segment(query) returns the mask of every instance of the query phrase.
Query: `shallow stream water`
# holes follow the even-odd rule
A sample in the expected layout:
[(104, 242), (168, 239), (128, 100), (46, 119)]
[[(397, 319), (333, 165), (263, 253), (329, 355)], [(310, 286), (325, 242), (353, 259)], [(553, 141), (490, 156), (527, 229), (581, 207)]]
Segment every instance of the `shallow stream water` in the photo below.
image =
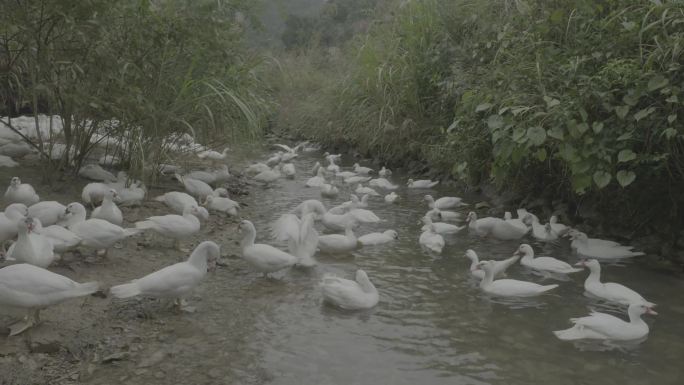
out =
[[(484, 295), (468, 272), (469, 262), (463, 255), (466, 249), (473, 248), (485, 259), (504, 259), (514, 252), (519, 242), (504, 242), (482, 239), (463, 233), (447, 237), (447, 246), (440, 257), (422, 251), (418, 243), (421, 225), (417, 222), (427, 209), (422, 197), (428, 191), (405, 189), (405, 178), (394, 175), (393, 181), (400, 185), (401, 202), (395, 205), (388, 204), (380, 197), (371, 199), (369, 207), (385, 222), (375, 225), (362, 225), (356, 235), (389, 229), (398, 230), (399, 240), (391, 244), (364, 248), (348, 256), (319, 257), (320, 266), (313, 272), (290, 271), (274, 282), (249, 274), (251, 288), (245, 293), (244, 306), (259, 306), (260, 313), (238, 354), (252, 356), (260, 368), (269, 373), (267, 384), (485, 384), (674, 384), (684, 380), (680, 363), (684, 348), (684, 303), (678, 295), (684, 288), (682, 280), (652, 271), (634, 261), (604, 267), (603, 280), (626, 284), (658, 305), (659, 317), (645, 316), (652, 330), (647, 341), (635, 347), (610, 347), (599, 343), (575, 344), (557, 340), (551, 331), (570, 327), (569, 318), (586, 315), (593, 308), (619, 315), (623, 312), (584, 297), (582, 283), (588, 274), (581, 272), (573, 275), (550, 294), (526, 300), (500, 300)], [(321, 199), (318, 189), (303, 187), (314, 162), (322, 156), (303, 156), (295, 162), (298, 170), (296, 180), (283, 180), (273, 188), (258, 190), (245, 201), (250, 207), (243, 213), (255, 222), (260, 241), (273, 243), (267, 235), (270, 223), (305, 199)], [(331, 272), (350, 278), (359, 267), (365, 270), (381, 294), (380, 304), (371, 311), (348, 313), (323, 305), (317, 284), (322, 273)], [(572, 262), (576, 261), (566, 241), (556, 246), (546, 246), (529, 239), (538, 255), (550, 255)], [(220, 309), (222, 292), (231, 288), (214, 278), (204, 286), (205, 293)], [(509, 277), (554, 284), (517, 264), (509, 270)], [(219, 329), (211, 331), (219, 336), (222, 320), (228, 320), (238, 308), (206, 313)], [(348, 199), (349, 186), (336, 200), (322, 199), (327, 209)], [(462, 194), (439, 186), (430, 192), (436, 196)], [(466, 201), (475, 202), (479, 197), (465, 196)], [(216, 349), (225, 350), (217, 341)]]

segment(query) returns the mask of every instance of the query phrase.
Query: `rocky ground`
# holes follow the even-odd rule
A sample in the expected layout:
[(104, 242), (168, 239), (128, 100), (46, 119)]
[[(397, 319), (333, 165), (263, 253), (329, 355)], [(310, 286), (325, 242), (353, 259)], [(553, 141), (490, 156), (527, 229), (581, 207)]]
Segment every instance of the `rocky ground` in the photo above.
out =
[[(211, 343), (220, 337), (223, 346), (242, 346), (258, 311), (237, 311), (228, 319), (201, 319), (216, 306), (211, 300), (204, 300), (206, 293), (214, 293), (230, 279), (231, 289), (221, 291), (221, 303), (239, 309), (251, 280), (233, 279), (244, 275), (248, 270), (237, 257), (236, 219), (213, 215), (202, 226), (202, 231), (182, 246), (190, 249), (208, 238), (220, 244), (222, 252), (221, 267), (206, 280), (215, 283), (200, 288), (189, 301), (199, 309), (194, 313), (180, 313), (163, 302), (148, 299), (124, 301), (109, 298), (108, 287), (125, 282), (186, 258), (188, 254), (172, 249), (171, 240), (145, 235), (130, 238), (117, 248), (112, 248), (106, 258), (95, 257), (89, 249), (67, 256), (51, 270), (80, 282), (99, 281), (103, 290), (88, 297), (52, 307), (40, 313), (43, 323), (19, 336), (9, 337), (6, 327), (18, 316), (0, 313), (0, 385), (54, 384), (173, 383), (235, 383), (238, 376), (241, 383), (261, 383), (259, 369), (231, 352), (215, 352), (211, 350)], [(48, 186), (40, 183), (37, 162), (26, 166), (0, 170), (0, 180), (8, 180), (14, 175), (19, 175), (23, 181), (33, 184), (43, 200), (57, 200), (64, 203), (78, 200), (80, 189), (89, 181), (65, 179)], [(126, 227), (149, 216), (169, 213), (160, 202), (146, 201), (141, 208), (123, 208)], [(182, 190), (181, 186), (169, 179), (162, 182), (162, 186), (150, 189), (148, 199), (171, 189)], [(218, 370), (214, 361), (208, 370), (202, 370), (208, 355), (211, 360), (226, 360), (225, 370)], [(220, 336), (212, 335), (219, 328), (197, 331), (200, 325), (225, 323)], [(230, 187), (239, 189), (245, 185), (234, 181)], [(198, 357), (188, 366), (188, 357)]]

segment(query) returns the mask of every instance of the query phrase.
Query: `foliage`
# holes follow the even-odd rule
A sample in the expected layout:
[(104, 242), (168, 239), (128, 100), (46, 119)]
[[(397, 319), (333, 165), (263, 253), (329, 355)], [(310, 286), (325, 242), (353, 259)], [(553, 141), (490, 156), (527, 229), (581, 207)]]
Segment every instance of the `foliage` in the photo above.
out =
[(22, 0), (3, 3), (0, 9), (0, 110), (7, 114), (27, 110), (36, 115), (40, 112), (62, 116), (64, 126), (63, 137), (38, 138), (33, 143), (50, 163), (49, 148), (57, 141), (64, 141), (67, 147), (64, 157), (55, 166), (65, 166), (73, 160), (78, 168), (95, 144), (93, 139), (98, 135), (119, 139), (123, 146), (115, 150), (136, 171), (142, 171), (145, 164), (156, 164), (168, 155), (164, 139), (175, 133), (191, 132), (204, 142), (229, 134), (231, 140), (258, 135), (270, 106), (264, 95), (264, 87), (255, 75), (260, 62), (248, 54), (242, 45), (244, 14), (252, 11), (253, 2), (247, 0), (203, 1), (129, 1), (113, 2), (104, 0), (64, 1)]
[[(472, 184), (491, 181), (500, 187), (550, 199), (563, 198), (578, 203), (592, 201), (614, 216), (643, 222), (656, 218), (681, 222), (680, 207), (684, 202), (684, 162), (683, 89), (684, 5), (680, 1), (583, 0), (571, 2), (546, 0), (428, 0), (383, 4), (368, 32), (357, 36), (340, 55), (321, 58), (321, 52), (313, 51), (288, 58), (283, 77), (292, 80), (279, 85), (280, 94), (289, 95), (292, 85), (303, 99), (287, 102), (287, 111), (281, 111), (283, 128), (331, 143), (347, 143), (384, 161), (405, 162), (415, 159), (427, 161), (428, 167)], [(316, 86), (303, 80), (305, 72), (325, 80)], [(325, 69), (324, 61), (333, 61), (331, 69)], [(387, 17), (389, 7), (395, 12), (392, 18)], [(667, 197), (653, 203), (653, 196)]]

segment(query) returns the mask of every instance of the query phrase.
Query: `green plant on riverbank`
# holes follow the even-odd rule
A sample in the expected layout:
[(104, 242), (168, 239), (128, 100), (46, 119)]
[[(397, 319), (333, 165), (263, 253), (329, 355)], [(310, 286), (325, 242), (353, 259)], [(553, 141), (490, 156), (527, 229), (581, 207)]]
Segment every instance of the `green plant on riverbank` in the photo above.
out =
[(135, 171), (142, 171), (144, 165), (154, 165), (166, 158), (168, 150), (164, 141), (169, 135), (190, 132), (198, 141), (221, 140), (234, 141), (259, 136), (271, 106), (265, 95), (265, 86), (256, 76), (261, 61), (248, 53), (243, 44), (245, 17), (253, 11), (254, 2), (245, 0), (211, 1), (117, 1), (87, 0), (78, 2), (27, 0), (3, 3), (0, 7), (0, 116), (22, 111), (60, 115), (63, 119), (64, 131), (59, 137), (39, 137), (32, 141), (48, 163), (51, 146), (57, 141), (66, 143), (65, 156), (52, 166), (62, 167), (74, 161), (77, 169), (95, 144), (93, 139), (97, 133), (117, 139), (124, 145), (113, 151)]
[[(316, 49), (286, 58), (279, 91), (288, 98), (280, 112), (284, 129), (331, 143), (345, 143), (388, 162), (426, 161), (430, 168), (472, 184), (491, 181), (502, 188), (549, 199), (562, 198), (578, 204), (591, 201), (605, 213), (643, 224), (657, 218), (681, 225), (680, 206), (684, 204), (684, 100), (683, 89), (684, 4), (676, 1), (539, 1), (449, 1), (427, 0), (396, 3), (390, 19), (385, 5), (367, 34), (360, 34), (338, 54), (321, 56)], [(307, 75), (322, 81), (307, 83)]]

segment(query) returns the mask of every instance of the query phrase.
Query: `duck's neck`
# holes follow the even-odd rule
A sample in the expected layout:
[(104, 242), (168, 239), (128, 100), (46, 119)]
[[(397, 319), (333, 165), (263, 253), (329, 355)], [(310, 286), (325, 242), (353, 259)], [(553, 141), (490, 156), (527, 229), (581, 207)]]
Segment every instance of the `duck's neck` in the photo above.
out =
[(256, 232), (251, 229), (247, 229), (249, 230), (245, 230), (245, 233), (241, 242), (241, 246), (243, 249), (250, 246), (254, 245), (255, 240), (256, 236)]
[(478, 257), (469, 255), (468, 257), (471, 261), (470, 270), (473, 271), (477, 270), (477, 265), (479, 262)]
[(360, 277), (358, 281), (357, 282), (361, 288), (365, 293), (372, 293), (376, 291), (377, 290), (370, 280), (366, 277)]
[(484, 270), (485, 274), (484, 278), (481, 280), (480, 285), (481, 288), (484, 288), (492, 284), (493, 280), (493, 271), (490, 269), (486, 269)]
[(521, 262), (524, 263), (531, 263), (534, 259), (534, 255), (530, 253), (524, 253), (521, 259)]
[(345, 234), (347, 238), (356, 238), (352, 228), (353, 227), (349, 226), (345, 229)]
[(102, 204), (102, 208), (104, 211), (104, 209), (108, 210), (112, 209), (115, 205), (111, 197), (104, 197)]
[(599, 265), (589, 266), (590, 273), (586, 280), (585, 284), (601, 284), (600, 277), (601, 270)]
[(86, 220), (86, 214), (85, 212), (81, 212), (75, 213), (72, 212), (70, 216), (67, 218), (66, 223), (66, 227), (69, 227), (78, 223), (82, 222)]
[(195, 249), (189, 258), (188, 262), (202, 272), (207, 271), (208, 263), (208, 259), (210, 251), (210, 245), (206, 244), (202, 245), (202, 244)]
[(641, 326), (642, 325), (647, 326), (645, 322), (641, 317), (641, 315), (638, 311), (637, 309), (629, 309), (628, 312), (630, 323), (632, 325), (637, 325)]

